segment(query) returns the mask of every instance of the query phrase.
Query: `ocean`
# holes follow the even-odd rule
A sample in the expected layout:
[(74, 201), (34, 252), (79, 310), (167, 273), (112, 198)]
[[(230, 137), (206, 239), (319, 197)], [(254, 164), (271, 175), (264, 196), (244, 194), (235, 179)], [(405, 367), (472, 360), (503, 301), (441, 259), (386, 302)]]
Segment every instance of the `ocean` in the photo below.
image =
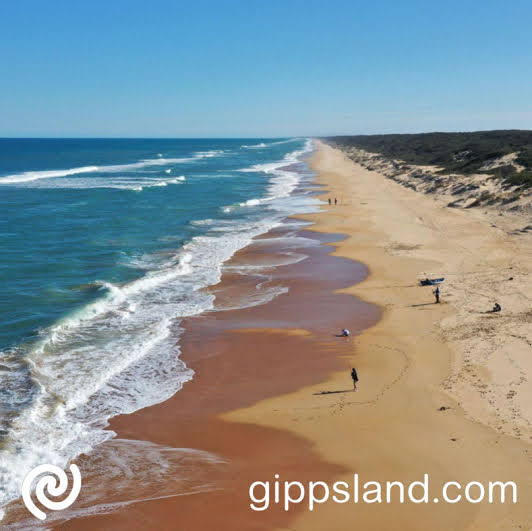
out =
[[(311, 139), (200, 140), (116, 139), (0, 139), (0, 237), (2, 289), (0, 300), (0, 507), (19, 496), (22, 479), (34, 467), (47, 462), (65, 468), (70, 460), (114, 436), (106, 428), (109, 418), (167, 400), (195, 375), (179, 358), (180, 319), (213, 310), (215, 295), (206, 289), (220, 281), (224, 263), (254, 238), (279, 225), (289, 215), (316, 210), (318, 202), (304, 185), (312, 176), (304, 161), (312, 150)], [(271, 299), (284, 290), (266, 287), (239, 304), (256, 305)]]

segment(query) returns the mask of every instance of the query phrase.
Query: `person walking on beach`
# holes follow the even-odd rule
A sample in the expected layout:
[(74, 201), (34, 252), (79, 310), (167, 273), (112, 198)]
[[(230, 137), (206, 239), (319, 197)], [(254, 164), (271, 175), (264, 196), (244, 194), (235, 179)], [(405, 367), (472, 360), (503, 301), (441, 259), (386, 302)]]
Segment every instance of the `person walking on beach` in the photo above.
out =
[(353, 380), (354, 391), (356, 392), (358, 390), (357, 387), (358, 377), (356, 369), (353, 367), (351, 371), (351, 376)]
[(334, 204), (337, 205), (337, 201), (338, 202), (336, 197), (334, 200)]
[(440, 290), (438, 285), (433, 293), (435, 296), (435, 303), (440, 303)]

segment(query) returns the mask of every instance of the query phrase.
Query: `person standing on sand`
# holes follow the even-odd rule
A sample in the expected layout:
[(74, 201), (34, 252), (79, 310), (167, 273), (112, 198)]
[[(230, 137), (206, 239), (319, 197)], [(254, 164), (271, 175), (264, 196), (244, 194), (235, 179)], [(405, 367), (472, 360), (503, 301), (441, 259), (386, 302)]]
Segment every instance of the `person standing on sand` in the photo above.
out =
[(338, 202), (336, 197), (334, 200), (334, 204), (337, 205), (337, 201)]
[(440, 303), (440, 290), (438, 285), (433, 293), (435, 296), (435, 303)]
[(356, 392), (358, 390), (357, 387), (358, 377), (356, 369), (353, 367), (351, 371), (351, 376), (353, 380), (354, 391)]

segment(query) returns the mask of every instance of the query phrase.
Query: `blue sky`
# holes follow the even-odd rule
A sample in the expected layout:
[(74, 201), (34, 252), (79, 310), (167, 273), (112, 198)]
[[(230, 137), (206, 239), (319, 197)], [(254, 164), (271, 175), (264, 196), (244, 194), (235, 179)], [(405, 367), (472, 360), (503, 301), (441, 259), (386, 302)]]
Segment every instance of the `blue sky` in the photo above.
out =
[(0, 136), (92, 136), (197, 137), (318, 135), (508, 128), (532, 129), (532, 1), (505, 1), (316, 1), (312, 0), (214, 1), (37, 1), (0, 2)]

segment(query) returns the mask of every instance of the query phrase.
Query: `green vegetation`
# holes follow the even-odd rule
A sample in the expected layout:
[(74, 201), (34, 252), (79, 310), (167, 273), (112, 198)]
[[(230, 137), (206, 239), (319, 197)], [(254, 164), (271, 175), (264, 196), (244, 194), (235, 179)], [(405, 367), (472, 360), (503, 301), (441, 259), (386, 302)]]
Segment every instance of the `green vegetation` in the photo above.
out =
[(482, 172), (492, 174), (504, 180), (505, 183), (527, 187), (532, 187), (532, 131), (518, 130), (500, 130), (462, 133), (439, 133), (371, 135), (325, 137), (325, 140), (342, 148), (355, 147), (379, 154), (391, 159), (401, 160), (409, 164), (440, 166), (442, 173), (459, 173), (466, 174), (477, 173), (483, 165), (492, 160), (511, 153), (518, 153), (516, 162), (526, 168), (521, 172), (517, 172), (514, 166), (509, 165)]

